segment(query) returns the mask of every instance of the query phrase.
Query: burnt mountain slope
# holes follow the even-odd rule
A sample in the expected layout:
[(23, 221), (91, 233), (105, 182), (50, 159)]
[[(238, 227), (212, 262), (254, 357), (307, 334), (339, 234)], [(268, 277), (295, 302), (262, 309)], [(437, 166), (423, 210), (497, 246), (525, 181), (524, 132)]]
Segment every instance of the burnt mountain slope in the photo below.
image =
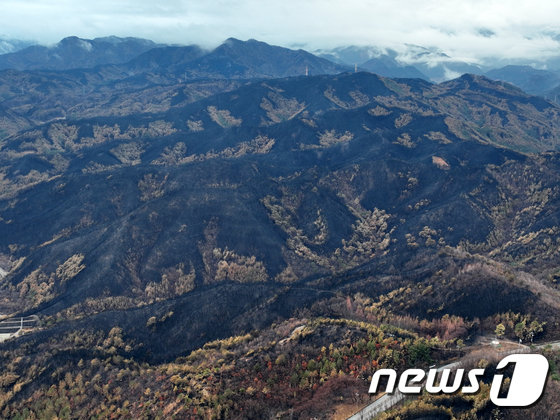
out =
[(327, 413), (345, 388), (351, 398), (365, 389), (375, 367), (416, 368), (462, 354), (461, 346), (478, 334), (492, 334), (499, 323), (506, 325), (508, 337), (514, 338), (521, 323), (523, 336), (558, 338), (560, 258), (560, 156), (558, 152), (558, 107), (506, 84), (470, 75), (437, 86), (418, 79), (394, 80), (364, 73), (254, 81), (192, 102), (182, 99), (163, 111), (52, 121), (0, 141), (0, 267), (8, 274), (0, 279), (0, 313), (38, 314), (42, 325), (34, 331), (0, 345), (4, 418), (35, 412), (39, 418), (67, 412), (143, 417), (174, 413), (183, 417), (205, 413), (226, 417), (308, 417)]
[[(302, 281), (341, 275), (356, 269), (384, 264), (401, 268), (407, 260), (435, 254), (446, 247), (470, 247), (499, 259), (521, 261), (528, 267), (555, 267), (555, 231), (558, 221), (557, 155), (527, 156), (506, 148), (516, 137), (517, 124), (480, 127), (464, 116), (462, 103), (468, 103), (470, 111), (483, 108), (488, 125), (496, 118), (492, 112), (506, 112), (555, 134), (557, 120), (545, 117), (558, 113), (557, 107), (500, 84), (470, 76), (439, 86), (416, 80), (398, 82), (363, 73), (260, 82), (161, 114), (52, 123), (1, 142), (2, 200), (0, 210), (1, 253), (11, 262), (3, 286), (7, 293), (16, 293), (27, 311), (71, 314), (104, 306), (125, 308), (173, 298), (195, 290), (206, 290), (222, 283), (265, 283), (279, 290)], [(495, 130), (501, 134), (501, 148), (486, 141), (478, 130), (491, 139)], [(549, 251), (534, 256), (535, 246)], [(517, 109), (531, 109), (533, 113), (515, 114)], [(519, 216), (511, 218), (514, 211), (523, 209)]]
[(0, 137), (5, 138), (32, 127), (55, 121), (104, 116), (118, 116), (162, 112), (176, 106), (181, 106), (218, 93), (234, 89), (247, 81), (233, 80), (207, 80), (184, 82), (177, 78), (145, 73), (124, 72), (113, 65), (85, 71), (77, 70), (66, 72), (21, 72), (10, 70), (0, 72), (0, 104), (12, 114), (13, 118), (0, 118)]

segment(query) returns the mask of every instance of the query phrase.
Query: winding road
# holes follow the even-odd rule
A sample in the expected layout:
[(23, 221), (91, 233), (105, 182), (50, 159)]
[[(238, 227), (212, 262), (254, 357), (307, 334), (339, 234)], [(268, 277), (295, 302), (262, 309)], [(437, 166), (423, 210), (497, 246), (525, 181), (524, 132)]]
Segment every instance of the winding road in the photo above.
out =
[(34, 328), (38, 326), (39, 318), (35, 315), (30, 315), (32, 316), (11, 318), (0, 321), (0, 342), (4, 341), (11, 338), (16, 337), (21, 334), (25, 330), (29, 330)]
[[(346, 420), (370, 420), (375, 418), (376, 416), (389, 409), (406, 398), (406, 396), (397, 389), (391, 394), (385, 394), (350, 417)], [(506, 344), (513, 346), (513, 349), (502, 351), (498, 351), (497, 353), (502, 356), (515, 353), (522, 353), (531, 352), (531, 347), (513, 342), (509, 342)], [(462, 362), (468, 359), (472, 355), (468, 352), (464, 357), (455, 362), (440, 366), (437, 369), (438, 373), (444, 369), (455, 369), (461, 366)], [(537, 348), (543, 348), (549, 345), (553, 346), (555, 348), (560, 348), (560, 341), (556, 341), (534, 346)]]

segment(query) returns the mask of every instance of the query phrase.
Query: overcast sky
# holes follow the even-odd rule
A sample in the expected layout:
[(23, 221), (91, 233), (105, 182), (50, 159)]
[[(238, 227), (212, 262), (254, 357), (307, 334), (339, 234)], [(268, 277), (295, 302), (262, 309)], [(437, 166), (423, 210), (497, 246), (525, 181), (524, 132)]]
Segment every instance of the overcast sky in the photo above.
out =
[(243, 39), (253, 38), (278, 45), (313, 49), (354, 44), (390, 47), (399, 50), (405, 43), (437, 48), (456, 58), (473, 61), (486, 57), (537, 59), (560, 54), (560, 1), (556, 0), (442, 0), (173, 0), (161, 1), (147, 0), (0, 0), (0, 32), (2, 36), (53, 43), (66, 36), (75, 35), (85, 38), (111, 35), (144, 37), (161, 42), (185, 44), (197, 43), (208, 47), (216, 45), (228, 37)]

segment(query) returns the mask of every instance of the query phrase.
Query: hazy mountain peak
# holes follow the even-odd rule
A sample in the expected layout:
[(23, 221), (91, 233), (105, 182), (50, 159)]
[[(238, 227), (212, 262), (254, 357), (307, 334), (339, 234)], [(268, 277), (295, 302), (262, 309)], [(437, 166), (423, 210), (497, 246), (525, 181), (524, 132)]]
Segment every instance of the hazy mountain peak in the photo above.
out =
[(245, 41), (239, 39), (234, 37), (229, 37), (219, 46), (226, 46), (231, 45), (229, 46), (237, 45), (241, 45), (249, 43), (263, 43), (252, 39)]
[(143, 43), (149, 45), (154, 45), (152, 46), (158, 45), (154, 41), (147, 39), (143, 38), (129, 37), (119, 37), (112, 35), (111, 36), (94, 38), (92, 41), (97, 42), (103, 42), (108, 43), (117, 44), (125, 42), (130, 42)]
[(82, 39), (76, 36), (68, 36), (59, 41), (56, 45), (61, 45), (72, 44), (78, 41), (79, 40), (81, 40)]
[(33, 42), (7, 38), (8, 37), (0, 38), (0, 55), (15, 52), (24, 49), (36, 43)]
[(394, 57), (396, 54), (394, 51), (381, 48), (374, 46), (355, 46), (351, 45), (347, 46), (337, 47), (330, 50), (320, 49), (313, 52), (317, 55), (337, 63), (352, 65), (357, 64), (359, 65), (369, 60), (380, 57), (385, 55)]
[(0, 69), (35, 70), (33, 69), (62, 70), (93, 67), (106, 64), (118, 64), (126, 62), (156, 46), (152, 41), (135, 38), (124, 38), (112, 37), (91, 39), (83, 39), (76, 36), (70, 36), (63, 39), (53, 46), (49, 47), (43, 46), (32, 46), (16, 52), (0, 56)]
[(242, 48), (247, 47), (274, 48), (278, 48), (287, 49), (287, 48), (276, 46), (271, 45), (265, 42), (254, 39), (249, 39), (244, 41), (233, 37), (229, 37), (231, 38), (226, 39), (223, 43), (216, 48), (216, 50), (222, 49), (228, 47)]
[(93, 49), (93, 45), (91, 40), (84, 39), (74, 36), (70, 36), (72, 37), (67, 37), (63, 39), (53, 47), (50, 49), (57, 49), (70, 48), (74, 47), (77, 48), (81, 48), (90, 53)]
[(427, 59), (431, 61), (445, 61), (451, 59), (449, 55), (442, 51), (438, 49), (432, 48), (428, 48), (423, 46), (412, 44), (404, 44), (407, 48), (404, 54), (399, 55), (401, 59), (408, 59), (412, 61), (423, 61)]
[(508, 65), (501, 68), (488, 71), (486, 75), (492, 79), (505, 81), (515, 85), (527, 92), (532, 94), (545, 95), (550, 91), (560, 85), (560, 74), (557, 72), (553, 72), (546, 70), (537, 69), (528, 65)]

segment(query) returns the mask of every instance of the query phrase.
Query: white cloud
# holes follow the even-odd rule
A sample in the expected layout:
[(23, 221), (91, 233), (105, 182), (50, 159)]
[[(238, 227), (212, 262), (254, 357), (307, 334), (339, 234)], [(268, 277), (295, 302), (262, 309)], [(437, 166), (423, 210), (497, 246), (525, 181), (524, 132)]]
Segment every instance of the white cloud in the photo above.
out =
[(197, 43), (207, 46), (215, 45), (230, 36), (243, 39), (254, 38), (280, 45), (306, 44), (309, 49), (353, 44), (370, 45), (400, 49), (406, 43), (438, 48), (452, 56), (475, 62), (490, 56), (500, 58), (524, 58), (538, 61), (543, 58), (560, 53), (560, 43), (554, 36), (560, 32), (560, 1), (495, 0), (389, 0), (383, 1), (375, 0), (239, 0), (235, 1), (215, 0), (170, 0), (163, 2), (140, 0), (102, 0), (77, 2), (73, 0), (4, 0), (2, 6), (0, 25), (8, 36), (54, 43), (64, 36), (75, 35), (87, 38), (110, 35), (146, 37), (157, 41), (186, 44)]

